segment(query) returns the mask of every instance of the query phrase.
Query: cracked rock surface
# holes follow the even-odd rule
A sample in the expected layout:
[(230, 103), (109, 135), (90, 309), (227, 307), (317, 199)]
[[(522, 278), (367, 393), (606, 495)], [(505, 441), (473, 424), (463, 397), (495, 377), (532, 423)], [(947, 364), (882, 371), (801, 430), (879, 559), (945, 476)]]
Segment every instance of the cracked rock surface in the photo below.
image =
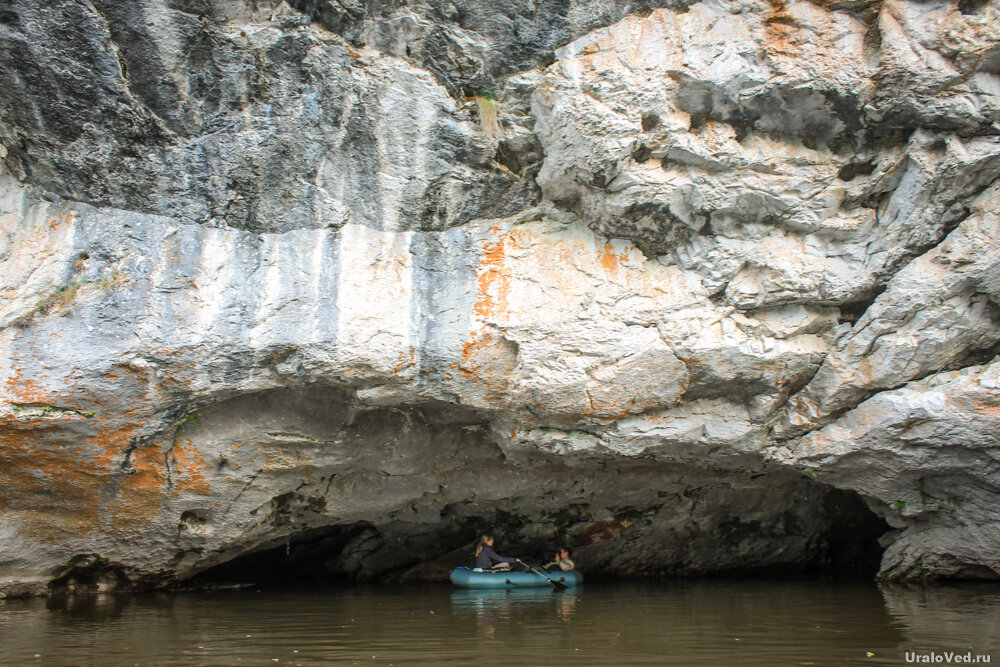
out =
[(464, 560), (476, 533), (492, 529), (523, 554), (571, 543), (577, 563), (595, 573), (629, 576), (859, 566), (872, 557), (865, 545), (881, 536), (882, 577), (1000, 577), (1000, 452), (997, 438), (1000, 298), (1000, 4), (993, 2), (584, 2), (176, 0), (7, 1), (0, 10), (0, 486), (0, 595), (45, 591), (49, 585), (154, 586), (180, 581), (237, 558), (283, 547), (291, 564), (312, 558), (332, 575), (371, 580), (431, 580)]

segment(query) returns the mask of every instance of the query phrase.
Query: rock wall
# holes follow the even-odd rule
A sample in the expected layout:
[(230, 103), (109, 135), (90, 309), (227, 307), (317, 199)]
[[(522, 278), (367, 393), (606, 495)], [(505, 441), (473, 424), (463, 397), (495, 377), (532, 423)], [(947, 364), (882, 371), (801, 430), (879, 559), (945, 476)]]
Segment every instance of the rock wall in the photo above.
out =
[(421, 1), (408, 3), (251, 0), (62, 0), (46, 4), (11, 0), (0, 13), (0, 484), (0, 588), (9, 594), (66, 582), (163, 585), (256, 551), (337, 543), (321, 556), (327, 570), (361, 578), (427, 578), (459, 561), (476, 533), (493, 528), (519, 549), (576, 543), (578, 562), (596, 572), (637, 575), (857, 565), (888, 522), (881, 573), (888, 578), (1000, 576), (998, 430), (1000, 119), (1000, 3), (702, 2), (698, 3)]

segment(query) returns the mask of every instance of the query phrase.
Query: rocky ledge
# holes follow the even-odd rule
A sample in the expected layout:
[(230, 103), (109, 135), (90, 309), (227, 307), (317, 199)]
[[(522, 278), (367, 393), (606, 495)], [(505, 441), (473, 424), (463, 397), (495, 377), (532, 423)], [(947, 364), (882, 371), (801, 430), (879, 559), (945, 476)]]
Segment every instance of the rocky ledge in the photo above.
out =
[(503, 547), (529, 556), (568, 542), (579, 565), (598, 575), (652, 576), (804, 569), (862, 571), (888, 578), (1000, 578), (1000, 360), (1000, 4), (993, 2), (583, 2), (176, 0), (9, 0), (0, 11), (0, 478), (0, 596), (57, 588), (159, 586), (250, 571), (373, 580), (432, 580), (462, 561), (478, 532), (495, 530)]

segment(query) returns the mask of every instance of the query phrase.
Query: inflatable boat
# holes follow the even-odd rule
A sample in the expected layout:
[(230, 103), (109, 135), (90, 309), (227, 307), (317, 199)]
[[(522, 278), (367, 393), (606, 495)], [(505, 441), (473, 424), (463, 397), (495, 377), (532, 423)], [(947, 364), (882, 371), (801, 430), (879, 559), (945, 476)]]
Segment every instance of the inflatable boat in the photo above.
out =
[(499, 589), (510, 588), (553, 587), (548, 578), (567, 587), (572, 587), (581, 584), (584, 578), (578, 571), (559, 571), (540, 573), (528, 571), (510, 571), (502, 572), (478, 571), (465, 567), (458, 567), (451, 572), (450, 579), (454, 585), (464, 588)]

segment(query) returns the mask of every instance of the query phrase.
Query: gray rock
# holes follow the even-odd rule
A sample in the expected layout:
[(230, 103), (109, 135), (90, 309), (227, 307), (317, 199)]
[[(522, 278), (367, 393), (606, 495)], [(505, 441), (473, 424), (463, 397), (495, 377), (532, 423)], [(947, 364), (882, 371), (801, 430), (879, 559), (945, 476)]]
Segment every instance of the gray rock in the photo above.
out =
[(246, 557), (326, 576), (371, 580), (439, 578), (464, 558), (477, 534), (492, 529), (513, 549), (531, 556), (568, 541), (591, 573), (631, 576), (809, 568), (863, 569), (880, 556), (884, 578), (995, 577), (999, 572), (994, 379), (1000, 282), (997, 3), (784, 3), (484, 2), (172, 1), (13, 2), (0, 9), (0, 480), (0, 594), (167, 585)]
[(806, 435), (791, 444), (771, 448), (770, 456), (810, 472), (819, 480), (841, 488), (855, 489), (897, 530), (883, 557), (881, 574), (888, 579), (941, 577), (996, 578), (1000, 575), (1000, 561), (992, 545), (997, 543), (998, 529), (993, 503), (998, 492), (998, 437), (993, 424), (1000, 399), (998, 362), (939, 374), (892, 391), (878, 393), (830, 425)]
[(6, 97), (0, 101), (0, 140), (8, 150), (8, 163), (28, 182), (74, 200), (175, 217), (180, 220), (260, 232), (341, 226), (349, 219), (380, 229), (442, 229), (483, 217), (516, 213), (535, 201), (533, 186), (490, 163), (494, 151), (471, 118), (470, 105), (459, 106), (429, 74), (396, 58), (358, 51), (319, 28), (235, 9), (245, 3), (208, 3), (195, 13), (172, 10), (155, 0), (141, 3), (100, 2), (88, 6), (62, 1), (49, 10), (28, 2), (12, 4), (2, 35)]

